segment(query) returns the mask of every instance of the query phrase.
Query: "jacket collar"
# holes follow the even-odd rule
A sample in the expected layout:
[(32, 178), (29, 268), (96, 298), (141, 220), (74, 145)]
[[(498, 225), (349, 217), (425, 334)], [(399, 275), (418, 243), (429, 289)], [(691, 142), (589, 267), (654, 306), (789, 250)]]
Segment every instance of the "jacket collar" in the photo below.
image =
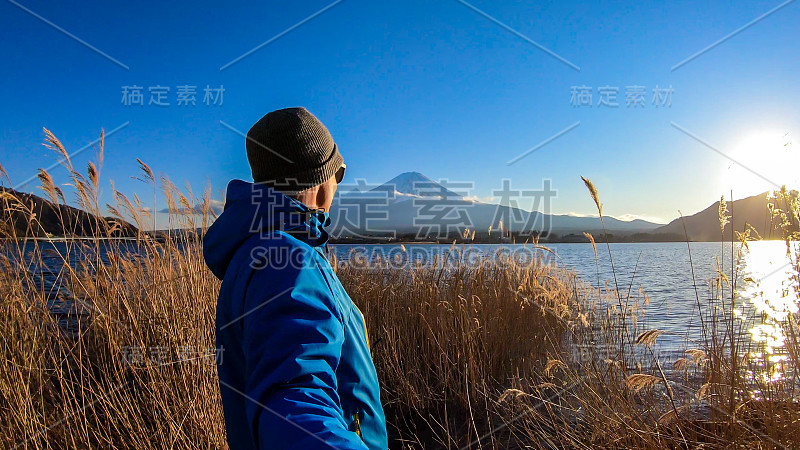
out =
[(223, 277), (228, 265), (236, 252), (247, 240), (256, 235), (278, 230), (285, 232), (322, 252), (321, 248), (327, 243), (329, 235), (325, 228), (330, 222), (329, 215), (323, 211), (310, 209), (302, 203), (285, 195), (280, 192), (265, 185), (251, 183), (240, 180), (233, 180), (228, 185), (224, 210), (207, 231), (204, 237), (204, 254), (207, 264), (218, 278)]

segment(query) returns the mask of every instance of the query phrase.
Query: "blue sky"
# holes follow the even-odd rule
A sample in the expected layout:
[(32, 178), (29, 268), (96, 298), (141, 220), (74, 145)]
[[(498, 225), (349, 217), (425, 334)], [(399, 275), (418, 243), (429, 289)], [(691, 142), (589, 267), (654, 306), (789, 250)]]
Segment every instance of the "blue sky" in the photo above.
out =
[[(547, 177), (559, 191), (551, 212), (589, 214), (595, 210), (579, 176), (593, 178), (609, 215), (674, 219), (678, 212), (695, 213), (723, 195), (741, 197), (770, 189), (769, 181), (794, 183), (792, 165), (774, 160), (797, 157), (798, 148), (790, 143), (799, 134), (800, 2), (782, 5), (779, 1), (725, 2), (557, 2), (460, 0), (367, 2), (362, 0), (245, 3), (113, 2), (87, 4), (18, 0), (0, 3), (0, 36), (2, 43), (0, 161), (17, 184), (55, 161), (55, 156), (41, 145), (44, 126), (53, 131), (71, 152), (85, 146), (100, 134), (128, 124), (107, 138), (103, 180), (112, 179), (119, 190), (149, 198), (149, 189), (130, 177), (138, 174), (137, 156), (181, 186), (189, 182), (196, 192), (209, 185), (219, 195), (230, 178), (250, 178), (242, 137), (230, 128), (244, 132), (266, 112), (283, 107), (305, 105), (329, 127), (348, 164), (348, 182), (360, 177), (379, 184), (404, 171), (419, 171), (432, 178), (474, 182), (473, 196), (488, 199), (507, 177), (515, 188), (538, 188)], [(122, 99), (123, 86), (142, 86), (145, 105), (124, 105)], [(329, 5), (326, 11), (222, 70), (230, 62)], [(678, 68), (672, 67), (777, 7), (774, 12)], [(576, 85), (592, 88), (592, 106), (574, 105), (571, 92)], [(196, 106), (176, 105), (179, 86), (196, 86)], [(627, 86), (644, 87), (644, 106), (626, 107)], [(617, 88), (617, 107), (599, 106), (599, 87)], [(165, 106), (150, 105), (149, 87), (170, 87)], [(204, 87), (224, 88), (221, 105), (204, 105)], [(671, 106), (652, 104), (655, 87), (672, 89)], [(572, 129), (510, 166), (507, 162), (577, 123)], [(34, 16), (32, 12), (112, 58), (116, 63)], [(91, 149), (73, 158), (83, 166), (93, 157)], [(473, 10), (471, 5), (509, 27), (513, 32)], [(56, 182), (67, 182), (62, 171), (53, 171)], [(34, 192), (35, 183), (22, 188)]]

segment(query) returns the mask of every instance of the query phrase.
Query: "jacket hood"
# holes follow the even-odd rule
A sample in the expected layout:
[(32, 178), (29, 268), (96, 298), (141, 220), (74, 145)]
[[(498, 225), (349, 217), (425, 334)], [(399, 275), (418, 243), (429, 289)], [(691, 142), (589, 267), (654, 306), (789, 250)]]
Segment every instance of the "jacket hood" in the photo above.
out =
[(228, 184), (224, 211), (209, 228), (204, 237), (203, 253), (206, 263), (216, 277), (222, 280), (229, 265), (236, 252), (247, 240), (256, 235), (277, 231), (283, 231), (313, 247), (324, 245), (330, 236), (323, 228), (330, 223), (328, 214), (318, 210), (314, 210), (274, 189), (262, 184), (251, 183), (240, 180), (233, 180)]

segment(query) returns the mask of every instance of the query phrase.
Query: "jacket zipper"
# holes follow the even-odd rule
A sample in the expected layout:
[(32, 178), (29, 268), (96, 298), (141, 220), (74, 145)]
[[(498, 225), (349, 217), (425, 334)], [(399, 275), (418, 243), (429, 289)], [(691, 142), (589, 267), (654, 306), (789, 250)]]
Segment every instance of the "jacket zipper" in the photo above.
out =
[(358, 411), (357, 411), (353, 414), (354, 426), (355, 430), (354, 430), (359, 437), (363, 440), (360, 421), (360, 415)]

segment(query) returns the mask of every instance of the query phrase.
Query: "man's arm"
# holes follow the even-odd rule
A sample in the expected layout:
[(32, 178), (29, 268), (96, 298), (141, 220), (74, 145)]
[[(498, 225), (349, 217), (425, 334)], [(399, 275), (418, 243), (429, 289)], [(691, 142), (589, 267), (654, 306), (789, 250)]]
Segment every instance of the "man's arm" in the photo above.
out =
[(268, 269), (256, 270), (249, 284), (244, 312), (250, 312), (243, 319), (243, 347), (246, 363), (246, 393), (251, 401), (247, 403), (247, 415), (254, 438), (262, 449), (300, 448), (305, 449), (367, 449), (356, 432), (349, 431), (337, 391), (336, 369), (338, 365), (344, 340), (343, 325), (324, 276), (315, 264), (302, 264), (303, 268), (288, 267), (279, 271)]

